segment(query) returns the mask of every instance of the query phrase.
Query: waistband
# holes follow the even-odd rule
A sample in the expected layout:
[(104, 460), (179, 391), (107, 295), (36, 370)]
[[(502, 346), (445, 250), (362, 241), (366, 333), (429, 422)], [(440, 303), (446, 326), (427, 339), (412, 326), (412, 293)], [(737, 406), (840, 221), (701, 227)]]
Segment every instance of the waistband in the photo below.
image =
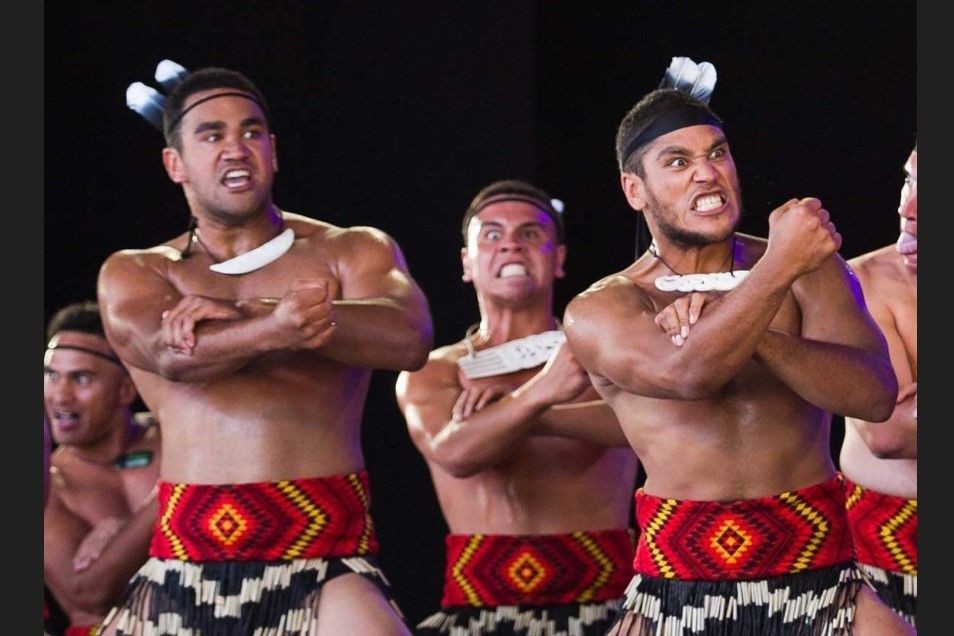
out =
[(72, 625), (65, 627), (64, 636), (96, 636), (99, 632), (97, 625)]
[(369, 474), (363, 470), (353, 473), (324, 477), (235, 484), (194, 484), (158, 482), (159, 516), (150, 546), (150, 555), (158, 558), (208, 562), (225, 561), (269, 561), (377, 554), (378, 544), (370, 512)]
[(686, 580), (753, 580), (820, 569), (852, 561), (853, 555), (850, 534), (848, 530), (840, 476), (836, 475), (827, 481), (804, 488), (767, 497), (726, 502), (678, 500), (651, 496), (639, 489), (635, 493), (636, 519), (641, 532), (634, 562), (635, 571), (646, 576)]
[(888, 495), (871, 490), (844, 478), (845, 500), (849, 525), (854, 545), (856, 559), (861, 563), (897, 573), (917, 575), (917, 500)]
[(446, 557), (445, 579), (441, 607), (446, 608), (465, 606), (476, 607), (492, 607), (504, 605), (541, 605), (596, 602), (621, 598), (632, 575), (633, 531), (628, 529), (611, 529), (563, 534), (533, 535), (447, 535), (445, 539)]

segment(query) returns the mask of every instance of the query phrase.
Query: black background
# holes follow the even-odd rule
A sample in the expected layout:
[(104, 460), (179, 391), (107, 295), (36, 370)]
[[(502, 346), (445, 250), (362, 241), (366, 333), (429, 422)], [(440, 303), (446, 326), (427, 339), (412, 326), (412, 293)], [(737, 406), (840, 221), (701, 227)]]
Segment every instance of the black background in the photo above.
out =
[[(790, 197), (818, 196), (844, 236), (841, 254), (849, 258), (893, 241), (898, 231), (897, 207), (903, 164), (917, 134), (916, 2), (640, 2), (584, 8), (544, 2), (426, 3), (182, 2), (58, 3), (44, 8), (43, 320), (65, 303), (94, 297), (98, 265), (112, 250), (153, 246), (183, 231), (189, 214), (180, 188), (168, 181), (160, 161), (162, 136), (125, 106), (125, 87), (137, 80), (153, 85), (155, 63), (168, 56), (190, 69), (219, 64), (243, 71), (263, 90), (271, 107), (280, 156), (274, 199), (280, 207), (342, 225), (374, 225), (397, 238), (412, 272), (430, 300), (438, 346), (458, 339), (479, 316), (472, 289), (460, 281), (460, 217), (473, 194), (492, 180), (511, 177), (530, 179), (566, 202), (568, 277), (557, 283), (558, 316), (569, 298), (597, 278), (626, 266), (634, 258), (636, 219), (620, 192), (612, 142), (620, 118), (642, 94), (656, 86), (674, 54), (714, 63), (720, 76), (710, 106), (723, 117), (740, 173), (747, 210), (741, 230), (765, 235), (769, 211)], [(444, 527), (424, 464), (411, 444), (393, 398), (394, 373), (376, 372), (368, 399), (364, 440), (384, 565), (406, 615), (415, 622), (438, 606), (442, 574)]]

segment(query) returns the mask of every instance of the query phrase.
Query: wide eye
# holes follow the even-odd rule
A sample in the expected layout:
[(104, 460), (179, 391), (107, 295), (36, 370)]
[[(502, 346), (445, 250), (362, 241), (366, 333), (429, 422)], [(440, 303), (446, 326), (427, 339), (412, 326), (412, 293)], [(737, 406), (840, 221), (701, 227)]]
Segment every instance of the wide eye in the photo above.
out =
[(675, 157), (669, 161), (666, 165), (670, 167), (674, 167), (679, 168), (684, 167), (689, 164), (686, 159), (682, 157)]
[(91, 374), (85, 373), (80, 373), (75, 376), (75, 381), (78, 386), (89, 386), (92, 382), (93, 378)]
[(523, 230), (523, 235), (525, 239), (530, 240), (534, 240), (538, 239), (541, 235), (539, 228), (535, 227), (528, 227)]
[(44, 371), (45, 379), (50, 382), (57, 382), (59, 379), (59, 374), (56, 370), (48, 369)]
[(728, 154), (728, 149), (724, 146), (719, 146), (711, 151), (709, 157), (712, 159), (717, 159), (726, 157)]
[(499, 240), (502, 236), (502, 231), (498, 229), (489, 229), (484, 234), (485, 239), (494, 241)]

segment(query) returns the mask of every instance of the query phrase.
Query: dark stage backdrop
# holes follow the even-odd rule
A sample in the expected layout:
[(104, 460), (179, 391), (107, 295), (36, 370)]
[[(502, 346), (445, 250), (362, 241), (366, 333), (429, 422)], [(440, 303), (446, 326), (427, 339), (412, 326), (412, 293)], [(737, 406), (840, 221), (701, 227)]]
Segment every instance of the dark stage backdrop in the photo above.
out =
[[(151, 84), (155, 64), (166, 56), (190, 68), (223, 64), (243, 71), (263, 88), (274, 114), (280, 161), (274, 199), (283, 208), (342, 225), (377, 225), (396, 238), (431, 304), (438, 346), (459, 339), (478, 316), (472, 289), (461, 281), (459, 218), (478, 188), (501, 177), (530, 179), (565, 200), (569, 251), (568, 276), (557, 284), (557, 312), (592, 280), (625, 267), (635, 256), (636, 218), (620, 192), (613, 150), (615, 127), (630, 105), (657, 84), (674, 54), (714, 63), (720, 76), (710, 105), (723, 117), (739, 168), (747, 210), (741, 230), (765, 235), (769, 211), (790, 197), (818, 196), (844, 236), (842, 254), (848, 258), (893, 241), (898, 231), (896, 212), (904, 161), (916, 137), (916, 2), (632, 2), (626, 7), (567, 8), (552, 2), (408, 3), (281, 2), (256, 0), (244, 2), (47, 3), (45, 10), (45, 317), (67, 302), (93, 297), (97, 266), (114, 249), (153, 246), (184, 230), (189, 215), (180, 189), (169, 182), (160, 163), (161, 135), (125, 107), (125, 87), (136, 79)], [(371, 386), (363, 434), (384, 565), (408, 618), (415, 622), (437, 606), (442, 578), (444, 526), (424, 463), (411, 444), (393, 396), (395, 373), (377, 372)], [(840, 421), (836, 420), (833, 446), (840, 442)]]

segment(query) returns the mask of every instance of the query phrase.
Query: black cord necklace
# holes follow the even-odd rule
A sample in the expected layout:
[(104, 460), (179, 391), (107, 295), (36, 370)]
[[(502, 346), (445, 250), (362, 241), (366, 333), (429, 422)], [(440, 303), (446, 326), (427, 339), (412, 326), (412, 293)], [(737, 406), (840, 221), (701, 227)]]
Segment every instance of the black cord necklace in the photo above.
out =
[(748, 270), (735, 271), (734, 267), (735, 257), (736, 237), (733, 235), (730, 257), (729, 271), (712, 273), (684, 275), (677, 271), (662, 257), (654, 240), (648, 248), (653, 257), (661, 261), (674, 275), (657, 277), (654, 282), (656, 288), (665, 292), (715, 291), (727, 291), (733, 289), (741, 283), (749, 274)]
[[(652, 256), (660, 261), (677, 276), (686, 276), (684, 275), (669, 264), (659, 251), (657, 243), (653, 240), (650, 244), (648, 249)], [(736, 246), (736, 237), (733, 235), (729, 258), (730, 259), (728, 272), (730, 276), (734, 274), (734, 257)]]

